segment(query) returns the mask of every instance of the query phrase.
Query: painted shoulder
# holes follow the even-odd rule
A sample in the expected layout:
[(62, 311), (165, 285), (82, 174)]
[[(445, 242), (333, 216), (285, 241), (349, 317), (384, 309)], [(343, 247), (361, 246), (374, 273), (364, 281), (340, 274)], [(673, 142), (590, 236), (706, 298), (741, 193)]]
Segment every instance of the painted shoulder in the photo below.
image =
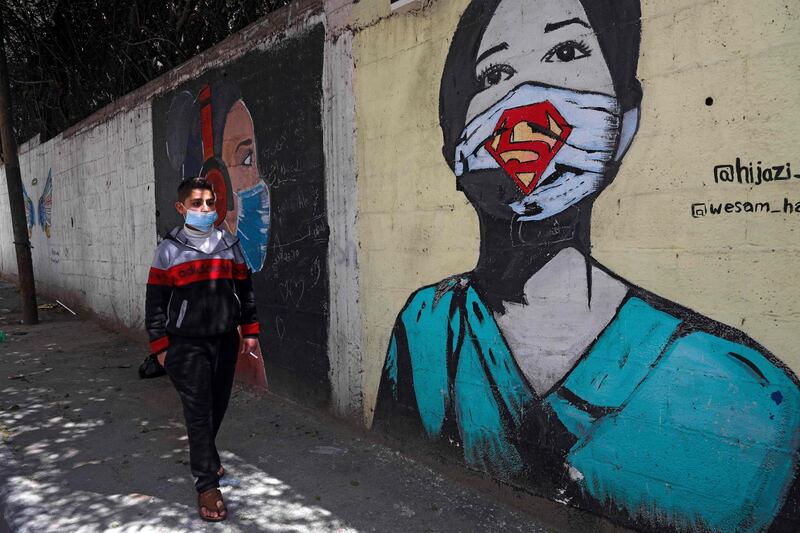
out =
[[(428, 438), (439, 437), (446, 415), (446, 407), (449, 402), (447, 361), (459, 336), (460, 315), (453, 299), (460, 291), (468, 288), (468, 282), (456, 276), (416, 290), (409, 298), (398, 317), (389, 347), (385, 368), (385, 375), (397, 401), (404, 397), (407, 404), (413, 404)], [(402, 393), (404, 388), (414, 387), (408, 393)]]
[(399, 316), (406, 328), (412, 327), (416, 324), (425, 324), (430, 325), (432, 321), (439, 321), (446, 322), (449, 317), (449, 311), (453, 296), (459, 293), (465, 293), (470, 288), (470, 281), (468, 275), (456, 275), (444, 279), (436, 284), (425, 286), (412, 293)]
[[(635, 306), (622, 306), (621, 311), (631, 307), (638, 309), (624, 326), (619, 336), (628, 336), (637, 325), (643, 327), (642, 321), (661, 326), (661, 338), (664, 342), (662, 350), (650, 345), (652, 367), (671, 368), (675, 365), (687, 365), (691, 370), (708, 371), (713, 375), (725, 375), (730, 379), (752, 377), (762, 383), (774, 383), (786, 389), (793, 396), (797, 396), (800, 383), (792, 371), (781, 361), (765, 348), (740, 330), (714, 320), (686, 307), (631, 284), (596, 262), (594, 266), (603, 270), (629, 287), (628, 303), (637, 302)], [(643, 335), (643, 340), (651, 335)], [(646, 348), (648, 343), (641, 344)]]
[[(652, 362), (639, 361), (650, 368), (644, 377), (609, 415), (598, 420), (568, 456), (569, 463), (578, 471), (585, 487), (597, 501), (612, 501), (632, 515), (638, 514), (644, 501), (656, 502), (659, 513), (674, 522), (690, 524), (698, 518), (711, 530), (759, 531), (775, 517), (791, 482), (800, 444), (800, 394), (794, 374), (743, 333), (647, 293), (639, 293), (629, 301), (642, 308), (642, 317), (652, 312), (661, 315), (661, 323), (672, 317), (676, 326)], [(636, 360), (636, 352), (650, 345), (645, 334), (636, 351), (619, 355), (620, 360)], [(596, 386), (602, 388), (613, 379), (614, 371), (609, 378)], [(616, 358), (606, 366), (615, 368)], [(613, 337), (628, 336), (627, 330)], [(609, 357), (621, 351), (607, 351)]]
[(680, 321), (669, 342), (645, 379), (630, 398), (626, 407), (627, 415), (637, 416), (657, 405), (662, 413), (668, 413), (662, 421), (676, 431), (698, 431), (711, 448), (721, 449), (745, 449), (750, 460), (772, 460), (778, 456), (789, 465), (794, 463), (800, 442), (800, 390), (796, 376), (788, 367), (743, 332), (661, 298), (643, 293), (638, 296), (646, 300), (647, 305)]
[[(642, 290), (638, 290), (635, 296), (657, 311), (673, 316), (680, 322), (673, 339), (664, 355), (662, 364), (674, 364), (691, 361), (692, 367), (709, 369), (704, 365), (711, 365), (719, 370), (724, 369), (725, 374), (731, 379), (737, 378), (754, 380), (763, 385), (772, 383), (785, 387), (797, 395), (799, 381), (792, 371), (782, 362), (765, 348), (743, 332), (735, 328), (721, 323), (675, 303)], [(672, 353), (674, 357), (666, 357)]]

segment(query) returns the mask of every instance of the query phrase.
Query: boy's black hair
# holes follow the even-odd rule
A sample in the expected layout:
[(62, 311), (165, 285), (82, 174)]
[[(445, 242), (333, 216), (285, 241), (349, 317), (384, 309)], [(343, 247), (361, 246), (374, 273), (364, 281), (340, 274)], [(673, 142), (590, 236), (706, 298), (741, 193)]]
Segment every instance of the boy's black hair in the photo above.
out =
[[(475, 60), (483, 35), (501, 0), (472, 0), (462, 15), (452, 40), (441, 80), (439, 104), (440, 124), (443, 135), (443, 154), (449, 165), (453, 168), (455, 148), (464, 126), (467, 108), (472, 97), (482, 89), (474, 73)], [(583, 6), (590, 25), (595, 32), (623, 111), (639, 106), (642, 96), (641, 84), (636, 77), (641, 36), (641, 13), (640, 0), (579, 0)]]
[(199, 177), (186, 178), (181, 182), (177, 189), (177, 200), (182, 203), (191, 195), (191, 191), (198, 189), (211, 191), (215, 195), (213, 187), (205, 178)]

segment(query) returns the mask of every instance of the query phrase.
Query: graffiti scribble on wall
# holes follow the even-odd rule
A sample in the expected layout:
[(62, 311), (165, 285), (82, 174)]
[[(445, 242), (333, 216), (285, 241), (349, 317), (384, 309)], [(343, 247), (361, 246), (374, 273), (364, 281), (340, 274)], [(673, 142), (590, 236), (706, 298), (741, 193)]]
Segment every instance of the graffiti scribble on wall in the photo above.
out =
[(639, 0), (473, 0), (463, 15), (451, 44), (441, 81), (440, 114), (445, 156), (455, 175), (456, 184), (474, 206), (481, 225), (480, 255), (475, 269), (414, 292), (398, 316), (389, 345), (378, 394), (374, 424), (387, 431), (407, 432), (409, 427), (448, 448), (470, 466), (544, 494), (649, 527), (758, 532), (794, 511), (797, 487), (792, 488), (800, 443), (800, 395), (795, 377), (778, 360), (744, 334), (633, 285), (602, 266), (591, 255), (590, 227), (593, 202), (613, 179), (637, 131), (642, 91), (636, 76), (640, 38)]
[[(326, 404), (329, 395), (327, 345), (328, 309), (327, 266), (328, 235), (321, 128), (322, 74), (324, 28), (319, 26), (287, 39), (282, 46), (251, 52), (220, 68), (214, 69), (157, 99), (153, 105), (153, 140), (156, 192), (157, 230), (163, 236), (182, 222), (172, 206), (180, 179), (203, 175), (214, 185), (219, 226), (238, 238), (252, 272), (261, 328), (260, 341), (271, 389), (278, 393)], [(240, 370), (254, 361), (239, 358)]]

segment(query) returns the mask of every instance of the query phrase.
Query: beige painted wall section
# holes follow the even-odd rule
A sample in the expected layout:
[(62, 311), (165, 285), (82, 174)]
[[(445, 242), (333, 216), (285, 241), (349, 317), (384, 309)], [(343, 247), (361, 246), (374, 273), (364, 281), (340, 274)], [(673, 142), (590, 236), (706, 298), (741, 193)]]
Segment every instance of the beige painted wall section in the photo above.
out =
[(455, 190), (455, 179), (441, 156), (441, 135), (438, 123), (438, 87), (450, 36), (467, 1), (438, 1), (424, 11), (386, 18), (357, 33), (354, 40), (356, 114), (359, 197), (358, 227), (360, 243), (359, 259), (363, 321), (364, 407), (366, 420), (370, 421), (390, 332), (396, 316), (412, 291), (455, 273), (471, 269), (477, 256), (479, 242), (477, 220), (465, 197)]
[[(784, 198), (800, 203), (800, 178), (754, 186), (714, 182), (714, 165), (735, 164), (737, 156), (745, 163), (772, 165), (791, 164), (793, 174), (800, 174), (800, 4), (796, 2), (733, 0), (699, 3), (687, 0), (666, 3), (653, 0), (643, 3), (643, 38), (639, 72), (645, 91), (642, 127), (617, 179), (596, 203), (593, 224), (595, 257), (621, 275), (661, 295), (722, 322), (741, 329), (800, 374), (800, 240), (800, 214), (734, 213), (692, 218), (691, 204), (702, 202), (770, 202), (772, 209), (783, 209)], [(714, 98), (712, 107), (704, 104), (707, 97)]]
[[(596, 202), (593, 220), (594, 255), (604, 264), (632, 282), (722, 322), (740, 328), (800, 372), (800, 277), (797, 266), (800, 255), (800, 213), (732, 213), (693, 218), (691, 204), (704, 202), (769, 201), (774, 209), (783, 209), (784, 198), (800, 203), (800, 178), (754, 186), (714, 182), (714, 166), (742, 161), (774, 166), (791, 162), (793, 174), (800, 174), (800, 4), (773, 0), (670, 1), (643, 0), (643, 36), (639, 75), (645, 90), (642, 126), (614, 184)], [(422, 11), (375, 20), (377, 8), (356, 14), (363, 25), (354, 40), (359, 208), (360, 269), (364, 351), (364, 408), (366, 421), (370, 421), (392, 323), (409, 295), (418, 288), (472, 268), (478, 255), (477, 217), (461, 193), (455, 191), (455, 179), (441, 156), (441, 135), (438, 125), (438, 89), (448, 43), (467, 0), (434, 0)]]

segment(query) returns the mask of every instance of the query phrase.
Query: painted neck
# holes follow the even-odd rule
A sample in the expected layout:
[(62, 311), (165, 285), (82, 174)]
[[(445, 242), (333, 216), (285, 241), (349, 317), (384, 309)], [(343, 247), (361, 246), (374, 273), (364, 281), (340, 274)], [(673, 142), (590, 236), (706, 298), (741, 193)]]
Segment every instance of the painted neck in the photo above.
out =
[(542, 221), (530, 221), (526, 222), (499, 220), (478, 210), (481, 234), (480, 255), (472, 277), (482, 291), (493, 311), (503, 313), (503, 301), (523, 303), (525, 283), (537, 272), (561, 251), (567, 248), (574, 248), (588, 259), (590, 252), (589, 225), (592, 206), (572, 206), (558, 215)]

